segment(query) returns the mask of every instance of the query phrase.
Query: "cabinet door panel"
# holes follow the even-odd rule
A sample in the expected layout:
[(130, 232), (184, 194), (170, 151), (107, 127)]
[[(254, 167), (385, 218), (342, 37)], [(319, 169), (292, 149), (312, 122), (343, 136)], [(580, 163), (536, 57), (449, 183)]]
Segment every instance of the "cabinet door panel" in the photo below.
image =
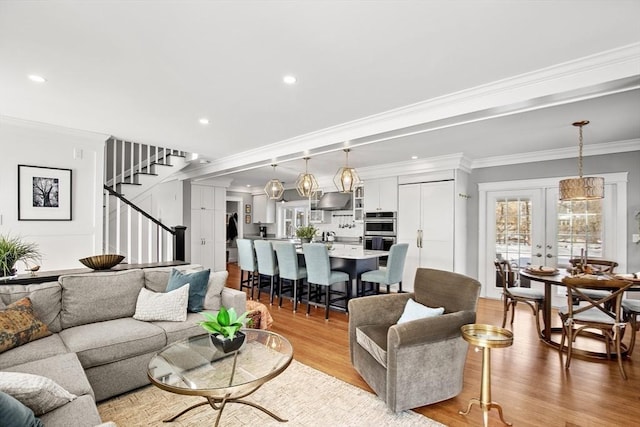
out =
[(418, 231), (421, 225), (420, 188), (420, 184), (411, 184), (409, 185), (403, 185), (398, 187), (399, 202), (398, 211), (398, 228), (397, 243), (408, 243), (408, 248), (403, 275), (403, 289), (409, 291), (413, 291), (413, 282), (415, 278), (416, 269), (420, 266), (420, 250), (417, 244)]

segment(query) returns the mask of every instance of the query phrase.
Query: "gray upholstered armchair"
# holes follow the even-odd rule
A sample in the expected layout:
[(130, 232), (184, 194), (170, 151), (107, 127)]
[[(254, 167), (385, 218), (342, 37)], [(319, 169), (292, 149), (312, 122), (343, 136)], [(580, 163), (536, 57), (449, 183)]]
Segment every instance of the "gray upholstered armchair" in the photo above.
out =
[[(463, 386), (463, 374), (468, 345), (461, 335), (460, 326), (475, 322), (477, 302), (481, 284), (476, 280), (458, 273), (422, 268), (417, 269), (414, 286), (414, 293), (403, 293), (356, 298), (349, 301), (349, 340), (351, 360), (355, 368), (375, 392), (395, 412), (430, 404), (451, 398), (459, 394)], [(445, 307), (443, 315), (396, 324), (409, 298), (429, 307)]]

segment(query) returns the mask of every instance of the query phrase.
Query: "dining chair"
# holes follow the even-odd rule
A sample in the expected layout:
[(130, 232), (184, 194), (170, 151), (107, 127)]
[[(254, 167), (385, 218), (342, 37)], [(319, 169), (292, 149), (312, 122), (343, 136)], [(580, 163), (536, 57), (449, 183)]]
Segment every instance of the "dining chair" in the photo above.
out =
[(388, 295), (390, 292), (390, 286), (397, 283), (399, 287), (398, 293), (402, 293), (402, 281), (405, 261), (409, 245), (405, 243), (400, 244), (395, 244), (390, 247), (386, 268), (382, 268), (362, 273), (358, 279), (357, 292), (357, 296), (364, 296), (366, 292), (364, 288), (366, 283), (372, 283), (376, 285), (375, 294), (380, 294), (380, 285), (386, 285)]
[[(615, 269), (618, 265), (618, 263), (614, 261), (596, 258), (587, 258), (586, 263), (591, 269), (591, 271), (584, 271), (587, 273), (599, 273), (611, 275), (615, 273)], [(585, 289), (583, 292), (593, 298), (602, 297), (606, 296), (609, 292), (605, 290), (595, 290)], [(568, 261), (575, 268), (580, 265), (585, 261), (583, 258), (573, 258)]]
[(630, 324), (631, 330), (631, 338), (629, 343), (627, 355), (631, 357), (635, 343), (636, 335), (639, 329), (638, 316), (640, 316), (640, 300), (636, 299), (630, 299), (626, 298), (628, 299), (623, 299), (621, 304), (623, 310), (624, 320)]
[[(595, 329), (600, 331), (605, 342), (607, 358), (611, 359), (611, 346), (615, 345), (615, 354), (622, 379), (627, 379), (622, 361), (623, 357), (622, 346), (623, 329), (625, 325), (621, 304), (624, 292), (633, 285), (630, 281), (606, 279), (602, 280), (579, 277), (564, 277), (562, 281), (567, 289), (567, 306), (559, 308), (558, 312), (562, 322), (562, 336), (559, 350), (561, 355), (567, 342), (567, 351), (565, 368), (569, 369), (573, 351), (573, 346), (577, 336)], [(602, 297), (591, 297), (584, 292), (593, 290), (607, 291)], [(574, 304), (577, 299), (578, 305)]]
[(538, 289), (521, 287), (520, 282), (516, 277), (516, 272), (513, 271), (509, 262), (505, 260), (495, 260), (494, 263), (496, 270), (496, 278), (498, 286), (502, 287), (503, 313), (502, 328), (505, 327), (509, 311), (511, 311), (511, 319), (510, 323), (512, 330), (515, 312), (518, 302), (522, 302), (531, 308), (535, 317), (536, 329), (539, 337), (542, 337), (540, 322), (540, 313), (544, 304), (544, 290)]
[(257, 283), (258, 279), (257, 266), (254, 248), (253, 241), (249, 239), (236, 239), (236, 241), (238, 252), (238, 265), (240, 268), (240, 283), (239, 290), (248, 289), (250, 294), (249, 299), (253, 300), (254, 287)]
[(275, 253), (271, 242), (266, 240), (256, 240), (254, 243), (256, 255), (259, 276), (258, 283), (258, 301), (260, 297), (263, 279), (268, 279), (269, 287), (269, 299), (270, 305), (273, 305), (274, 292), (276, 283), (279, 281), (279, 270)]
[[(345, 307), (347, 307), (349, 296), (348, 287), (351, 286), (349, 275), (344, 272), (331, 270), (330, 260), (327, 248), (324, 244), (318, 243), (306, 243), (302, 245), (307, 272), (307, 294), (308, 298), (307, 311), (308, 316), (310, 313), (310, 308), (312, 301), (311, 284), (320, 287), (324, 287), (324, 294), (325, 320), (329, 320), (329, 309), (331, 304), (343, 300), (345, 301)], [(337, 291), (332, 289), (333, 284), (345, 282), (345, 292)], [(316, 296), (321, 296), (317, 290)], [(332, 295), (338, 296), (332, 299)]]
[[(283, 293), (288, 290), (292, 292), (293, 302), (293, 313), (297, 311), (298, 302), (301, 300), (302, 294), (301, 289), (304, 284), (304, 280), (307, 276), (307, 271), (305, 267), (299, 266), (298, 259), (298, 255), (294, 244), (289, 242), (279, 242), (273, 244), (276, 254), (279, 271), (279, 286), (278, 290), (279, 298), (279, 307), (282, 307), (282, 301)], [(290, 284), (289, 288), (283, 288), (283, 281), (288, 281)]]
[[(586, 258), (586, 264), (590, 266), (596, 270), (596, 272), (611, 274), (615, 273), (615, 269), (618, 265), (618, 263), (614, 261), (602, 259), (594, 258)], [(584, 258), (573, 258), (569, 260), (572, 267), (576, 267), (584, 262)]]

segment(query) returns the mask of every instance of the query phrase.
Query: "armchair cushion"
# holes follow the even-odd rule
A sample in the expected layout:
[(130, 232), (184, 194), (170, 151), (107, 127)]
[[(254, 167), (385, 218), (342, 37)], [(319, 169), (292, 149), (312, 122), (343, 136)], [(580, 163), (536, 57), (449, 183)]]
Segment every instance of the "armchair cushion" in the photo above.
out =
[(379, 363), (386, 368), (387, 366), (387, 337), (388, 327), (383, 325), (367, 325), (356, 328), (356, 342), (360, 345)]
[(423, 318), (433, 317), (441, 315), (444, 313), (444, 307), (432, 308), (416, 302), (412, 299), (408, 299), (403, 312), (400, 318), (397, 323), (399, 324)]

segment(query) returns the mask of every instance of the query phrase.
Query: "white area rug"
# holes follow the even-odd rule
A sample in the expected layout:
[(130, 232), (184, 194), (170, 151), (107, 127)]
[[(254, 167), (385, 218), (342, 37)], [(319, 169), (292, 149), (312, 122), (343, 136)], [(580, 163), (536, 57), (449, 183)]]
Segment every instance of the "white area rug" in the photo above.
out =
[[(412, 411), (406, 411), (395, 414), (375, 395), (293, 360), (287, 370), (245, 399), (263, 406), (289, 422), (279, 423), (261, 411), (246, 405), (230, 403), (225, 407), (219, 426), (272, 426), (287, 427), (318, 426), (412, 426), (423, 427), (441, 426), (443, 425)], [(213, 410), (209, 405), (204, 405), (183, 415), (173, 423), (162, 423), (163, 419), (169, 418), (195, 403), (201, 402), (202, 398), (179, 395), (164, 391), (154, 386), (149, 386), (101, 403), (98, 408), (103, 421), (114, 421), (119, 427), (142, 426), (196, 426), (213, 425), (218, 412)]]

